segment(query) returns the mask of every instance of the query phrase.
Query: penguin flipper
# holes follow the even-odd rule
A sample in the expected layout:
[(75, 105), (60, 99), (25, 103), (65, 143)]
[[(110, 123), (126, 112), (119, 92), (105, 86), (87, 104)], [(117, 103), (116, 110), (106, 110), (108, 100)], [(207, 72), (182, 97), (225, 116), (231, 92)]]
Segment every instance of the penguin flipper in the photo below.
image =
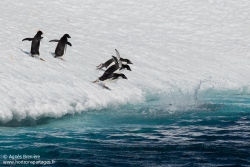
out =
[(119, 63), (116, 57), (114, 56), (112, 56), (113, 59), (116, 65), (119, 65)]
[(117, 57), (119, 60), (121, 58), (119, 53), (117, 49), (115, 49)]
[(21, 41), (23, 41), (27, 40), (28, 41), (32, 41), (34, 39), (32, 38), (26, 38)]
[(122, 65), (121, 58), (119, 53), (117, 49), (115, 49), (118, 63), (119, 63), (119, 67), (123, 66)]
[(70, 46), (71, 46), (73, 45), (69, 42), (65, 43), (68, 44)]
[(59, 40), (53, 39), (55, 40), (51, 40), (48, 42), (59, 42)]
[[(112, 56), (115, 63), (115, 67), (116, 66), (120, 68), (121, 67), (118, 59), (114, 56)], [(109, 68), (110, 68), (110, 67), (109, 66)]]

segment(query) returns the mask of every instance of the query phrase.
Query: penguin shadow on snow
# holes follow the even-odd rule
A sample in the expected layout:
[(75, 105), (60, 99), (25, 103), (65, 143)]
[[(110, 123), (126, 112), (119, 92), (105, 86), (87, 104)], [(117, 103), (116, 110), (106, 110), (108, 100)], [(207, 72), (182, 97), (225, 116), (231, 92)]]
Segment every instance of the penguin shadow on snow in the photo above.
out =
[(31, 56), (30, 52), (26, 51), (25, 51), (20, 48), (21, 51), (26, 54), (33, 58), (36, 58), (44, 61), (44, 59), (39, 58), (37, 55)]
[[(47, 52), (50, 53), (53, 58), (57, 58), (55, 53), (53, 52)], [(64, 61), (62, 62), (67, 62), (63, 59), (61, 58), (58, 58)]]
[(20, 48), (21, 51), (26, 54), (30, 56), (30, 52), (26, 51), (25, 51)]
[[(53, 58), (56, 58), (56, 54), (53, 52), (47, 52), (50, 53)], [(65, 60), (64, 59), (64, 61), (65, 61)]]
[(97, 84), (104, 89), (109, 90), (113, 90), (108, 87), (102, 84)]
[[(47, 52), (50, 53), (53, 58), (57, 58), (55, 53), (53, 52)], [(65, 63), (60, 63), (61, 65), (65, 67), (63, 64)], [(60, 60), (64, 60), (61, 62), (67, 62), (63, 59)]]
[[(50, 53), (53, 58), (56, 58), (56, 54), (53, 52), (47, 52)], [(64, 59), (62, 62), (66, 62)], [(60, 64), (61, 64), (61, 63), (60, 62)]]
[(54, 59), (55, 57), (56, 56), (54, 52), (49, 52), (53, 57)]

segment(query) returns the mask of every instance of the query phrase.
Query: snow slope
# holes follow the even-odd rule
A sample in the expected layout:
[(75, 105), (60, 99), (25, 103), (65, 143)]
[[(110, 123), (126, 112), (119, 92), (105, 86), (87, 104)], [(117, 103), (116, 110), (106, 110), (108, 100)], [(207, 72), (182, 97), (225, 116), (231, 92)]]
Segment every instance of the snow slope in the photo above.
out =
[[(201, 92), (214, 92), (249, 93), (250, 49), (250, 2), (246, 0), (239, 1), (229, 0), (192, 0), (188, 1), (182, 0), (165, 0), (147, 1), (139, 0), (135, 1), (129, 0), (125, 1), (105, 0), (88, 0), (84, 1), (76, 0), (67, 1), (63, 0), (54, 1), (2, 0), (0, 7), (0, 34), (1, 38), (0, 45), (1, 49), (0, 54), (0, 122), (5, 123), (14, 119), (19, 121), (26, 118), (38, 119), (42, 117), (53, 117), (57, 118), (69, 113), (73, 114), (94, 109), (98, 110), (109, 107), (115, 107), (126, 104), (137, 104), (145, 101), (148, 95), (159, 95), (162, 101), (169, 103), (173, 94), (192, 94), (202, 80)], [(90, 82), (102, 75), (102, 71), (96, 71), (94, 67), (105, 61), (115, 54), (114, 49), (118, 49), (122, 57), (130, 59), (134, 63), (131, 67), (133, 72), (124, 71), (129, 80), (120, 80), (115, 84), (108, 85), (113, 91), (106, 90)], [(45, 33), (40, 48), (40, 53), (45, 62), (30, 57), (24, 52), (29, 52), (31, 43), (27, 41), (21, 42), (23, 38), (34, 36), (39, 29)], [(73, 46), (67, 48), (67, 52), (64, 58), (66, 62), (54, 58), (50, 53), (55, 51), (56, 43), (48, 43), (52, 39), (60, 39), (66, 32), (73, 38), (69, 39)]]

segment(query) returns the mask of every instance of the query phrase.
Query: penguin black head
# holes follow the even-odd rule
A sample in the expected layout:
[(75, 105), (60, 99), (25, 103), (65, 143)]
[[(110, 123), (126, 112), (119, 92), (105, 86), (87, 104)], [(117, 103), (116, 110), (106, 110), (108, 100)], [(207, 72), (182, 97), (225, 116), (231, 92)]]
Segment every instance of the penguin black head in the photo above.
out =
[(118, 61), (116, 57), (112, 55), (112, 57), (114, 61)]
[(129, 65), (125, 65), (123, 63), (121, 69), (127, 69), (128, 71), (132, 71)]
[(72, 38), (68, 35), (70, 34), (63, 34), (65, 35), (62, 37), (68, 38)]
[(125, 59), (121, 58), (121, 61), (126, 62), (128, 64), (133, 64), (129, 59)]
[(43, 33), (43, 32), (39, 30), (37, 33), (37, 35), (42, 35)]
[(134, 64), (128, 59), (123, 60), (128, 63), (126, 64)]
[(127, 79), (127, 77), (123, 74), (118, 74), (120, 78), (121, 76), (123, 79)]

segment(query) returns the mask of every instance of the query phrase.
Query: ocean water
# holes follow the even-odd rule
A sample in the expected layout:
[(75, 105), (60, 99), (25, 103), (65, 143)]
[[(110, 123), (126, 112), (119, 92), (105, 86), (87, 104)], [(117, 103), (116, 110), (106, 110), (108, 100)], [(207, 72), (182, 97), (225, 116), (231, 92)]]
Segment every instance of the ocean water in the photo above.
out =
[[(171, 104), (164, 104), (158, 97), (149, 97), (146, 103), (135, 105), (126, 105), (115, 108), (108, 108), (104, 110), (95, 110), (73, 115), (67, 115), (58, 119), (41, 119), (37, 121), (28, 120), (17, 123), (13, 122), (0, 127), (1, 132), (0, 137), (0, 155), (1, 165), (10, 166), (2, 163), (18, 163), (18, 161), (25, 160), (30, 163), (33, 161), (39, 161), (40, 166), (143, 166), (178, 166), (182, 167), (187, 166), (250, 166), (250, 99), (249, 95), (212, 95), (206, 96), (202, 96), (194, 103), (187, 107), (181, 105), (174, 108)], [(16, 161), (13, 160), (13, 155), (16, 155)], [(47, 165), (41, 165), (41, 163), (47, 163)], [(39, 158), (34, 158), (34, 156), (39, 156)], [(27, 164), (23, 166), (33, 166)], [(26, 156), (32, 156), (25, 159)]]

